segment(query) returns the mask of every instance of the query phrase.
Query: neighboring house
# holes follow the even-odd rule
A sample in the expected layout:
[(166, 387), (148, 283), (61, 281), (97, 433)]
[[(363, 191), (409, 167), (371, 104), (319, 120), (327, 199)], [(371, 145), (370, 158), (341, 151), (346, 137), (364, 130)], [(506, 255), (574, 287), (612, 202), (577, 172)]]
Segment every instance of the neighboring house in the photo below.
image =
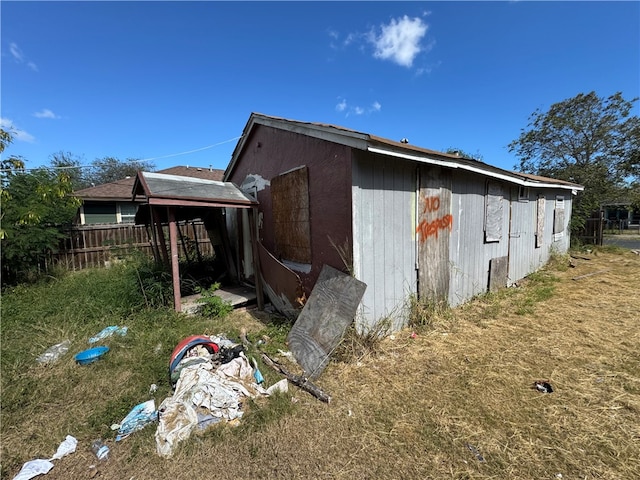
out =
[(630, 200), (624, 199), (622, 200), (606, 202), (601, 205), (601, 210), (606, 224), (606, 228), (612, 228), (627, 229), (630, 227), (638, 227), (640, 224), (640, 209), (635, 208)]
[[(368, 285), (355, 322), (360, 331), (370, 329), (383, 319), (391, 319), (394, 330), (405, 325), (409, 300), (443, 301), (452, 306), (460, 304), (479, 294), (515, 283), (545, 264), (553, 252), (566, 252), (570, 245), (569, 230), (573, 194), (583, 190), (582, 186), (553, 179), (508, 171), (474, 160), (430, 150), (332, 125), (297, 121), (252, 113), (224, 174), (224, 181), (232, 182), (258, 200), (258, 239), (273, 261), (279, 261), (299, 277), (304, 293), (308, 297), (324, 264), (349, 272)], [(262, 270), (267, 294), (278, 297), (286, 279), (273, 276), (274, 262), (268, 269), (261, 255)], [(240, 262), (247, 277), (251, 275), (251, 249), (242, 246), (242, 235), (239, 231)]]
[[(79, 209), (76, 223), (83, 225), (96, 224), (109, 224), (134, 223), (137, 210), (139, 206), (143, 201), (139, 199), (132, 201), (132, 190), (136, 176), (76, 191), (75, 195), (82, 199), (82, 204)], [(184, 166), (177, 166), (158, 171), (157, 173), (220, 181), (224, 173), (224, 170), (200, 168)]]

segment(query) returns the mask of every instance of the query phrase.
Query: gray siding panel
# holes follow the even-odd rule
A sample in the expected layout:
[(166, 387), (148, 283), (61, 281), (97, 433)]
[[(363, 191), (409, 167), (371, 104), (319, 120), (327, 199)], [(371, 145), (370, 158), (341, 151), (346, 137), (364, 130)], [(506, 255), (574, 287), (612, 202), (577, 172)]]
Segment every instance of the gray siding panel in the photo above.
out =
[[(501, 230), (503, 234), (498, 242), (485, 243), (485, 200), (487, 187), (485, 178), (459, 172), (453, 174), (452, 189), (452, 203), (453, 227), (450, 240), (450, 267), (451, 271), (449, 296), (448, 300), (450, 305), (455, 306), (465, 302), (475, 296), (486, 292), (488, 288), (490, 260), (508, 255), (508, 240), (509, 212), (508, 197), (502, 199), (502, 209)], [(508, 196), (509, 190), (508, 186), (504, 184), (504, 190)]]
[[(535, 191), (529, 193), (529, 197), (525, 200), (518, 199), (518, 188), (511, 188), (511, 225), (509, 236), (510, 241), (508, 283), (512, 285), (533, 271), (539, 268), (543, 252), (549, 247), (544, 240), (541, 247), (536, 248), (537, 206), (537, 196)], [(544, 228), (543, 232), (548, 229)]]
[[(570, 244), (569, 223), (572, 200), (569, 192), (561, 190), (537, 190), (531, 189), (528, 201), (522, 201), (518, 199), (517, 189), (512, 189), (512, 219), (510, 241), (509, 284), (513, 284), (545, 265), (553, 252), (564, 253), (568, 250)], [(542, 243), (537, 249), (536, 247), (537, 198), (542, 195), (545, 199), (545, 207)], [(554, 212), (557, 197), (564, 198), (564, 214), (561, 235), (554, 235)]]
[(415, 192), (416, 186), (415, 167), (407, 162), (391, 159), (360, 157), (353, 161), (353, 241), (354, 271), (356, 278), (367, 284), (357, 319), (358, 330), (370, 330), (379, 320), (388, 317), (393, 320), (392, 329), (396, 330), (404, 325), (406, 299), (417, 291), (415, 245)]

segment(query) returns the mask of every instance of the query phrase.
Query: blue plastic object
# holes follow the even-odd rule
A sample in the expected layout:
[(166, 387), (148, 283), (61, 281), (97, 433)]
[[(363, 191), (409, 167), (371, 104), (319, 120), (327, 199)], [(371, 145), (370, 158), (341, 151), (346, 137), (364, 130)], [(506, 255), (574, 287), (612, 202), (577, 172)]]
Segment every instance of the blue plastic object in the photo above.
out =
[(81, 352), (75, 355), (75, 359), (78, 364), (83, 365), (89, 364), (99, 359), (106, 353), (109, 351), (109, 347), (103, 346), (99, 347), (95, 347)]

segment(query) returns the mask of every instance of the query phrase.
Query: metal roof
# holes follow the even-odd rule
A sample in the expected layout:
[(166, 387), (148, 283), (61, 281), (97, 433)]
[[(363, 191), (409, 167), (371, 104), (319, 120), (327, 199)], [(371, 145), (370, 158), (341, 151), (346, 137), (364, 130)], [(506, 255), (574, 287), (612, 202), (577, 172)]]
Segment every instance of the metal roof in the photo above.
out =
[(150, 205), (161, 205), (217, 207), (223, 207), (232, 206), (245, 208), (257, 205), (257, 201), (245, 194), (232, 182), (225, 182), (173, 175), (147, 172), (138, 172), (133, 189), (133, 199), (139, 196), (144, 196)]
[[(101, 201), (130, 201), (136, 176), (132, 176), (116, 181), (98, 185), (75, 191), (74, 195), (84, 200)], [(211, 180), (222, 181), (223, 179), (224, 170), (184, 166), (176, 166), (157, 171), (159, 173), (189, 177), (193, 177)]]
[(438, 165), (449, 168), (469, 171), (493, 178), (497, 178), (517, 185), (567, 189), (574, 191), (580, 191), (585, 188), (578, 184), (550, 178), (506, 170), (480, 161), (461, 157), (457, 155), (431, 150), (406, 143), (394, 141), (373, 135), (330, 124), (297, 121), (278, 117), (270, 116), (254, 112), (251, 115), (233, 152), (231, 160), (224, 174), (225, 179), (229, 178), (255, 125), (261, 125), (298, 133), (382, 155), (400, 158), (421, 163)]

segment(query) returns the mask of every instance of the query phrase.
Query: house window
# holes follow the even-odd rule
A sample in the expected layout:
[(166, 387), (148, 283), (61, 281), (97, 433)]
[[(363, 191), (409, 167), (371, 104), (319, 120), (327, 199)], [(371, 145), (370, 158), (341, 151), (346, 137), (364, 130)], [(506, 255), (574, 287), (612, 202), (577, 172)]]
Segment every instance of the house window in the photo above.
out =
[(273, 178), (270, 185), (274, 225), (275, 245), (276, 255), (283, 260), (307, 264), (311, 262), (311, 245), (308, 184), (308, 168), (304, 166)]
[(485, 236), (485, 243), (496, 242), (500, 242), (502, 235), (502, 228), (504, 220), (504, 215), (503, 198), (504, 196), (502, 184), (488, 180), (486, 188), (485, 205), (485, 220), (484, 224)]
[(135, 216), (137, 212), (138, 205), (134, 203), (119, 203), (120, 217), (120, 223), (135, 223)]
[(96, 203), (98, 204), (86, 204), (83, 206), (84, 216), (84, 224), (117, 223), (116, 205), (113, 203), (106, 203), (102, 204)]
[(554, 225), (553, 227), (554, 241), (556, 241), (563, 237), (564, 233), (564, 197), (558, 196), (556, 198), (554, 212)]
[(518, 195), (518, 200), (524, 202), (529, 201), (529, 187), (521, 186), (519, 186)]

